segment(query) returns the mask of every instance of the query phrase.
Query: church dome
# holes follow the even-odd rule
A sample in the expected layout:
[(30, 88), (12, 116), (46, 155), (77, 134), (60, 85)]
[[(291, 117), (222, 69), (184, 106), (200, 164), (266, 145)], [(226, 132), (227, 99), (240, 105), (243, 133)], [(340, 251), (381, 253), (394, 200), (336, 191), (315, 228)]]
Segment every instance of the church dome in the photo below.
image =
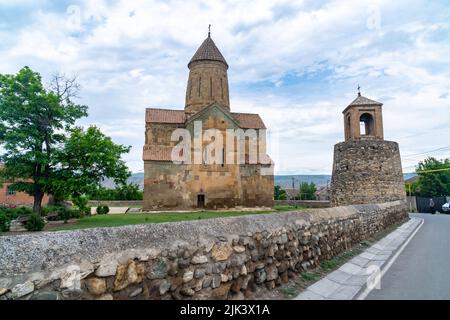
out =
[(224, 63), (228, 69), (228, 65), (225, 59), (211, 38), (209, 34), (208, 36), (203, 42), (194, 55), (190, 61), (188, 65), (189, 68), (191, 64), (195, 62), (202, 61), (215, 61)]

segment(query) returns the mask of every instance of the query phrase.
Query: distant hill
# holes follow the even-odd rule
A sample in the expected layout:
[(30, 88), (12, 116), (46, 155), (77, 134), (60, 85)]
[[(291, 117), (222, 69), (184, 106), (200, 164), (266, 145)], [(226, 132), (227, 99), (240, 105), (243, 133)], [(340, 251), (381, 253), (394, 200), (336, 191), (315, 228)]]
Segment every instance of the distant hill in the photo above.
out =
[(331, 175), (275, 175), (274, 180), (275, 185), (279, 185), (283, 188), (288, 188), (292, 189), (293, 178), (294, 179), (295, 189), (297, 189), (300, 183), (305, 182), (309, 183), (313, 182), (317, 187), (327, 186), (327, 183), (331, 183)]
[[(294, 178), (295, 188), (298, 188), (300, 182), (313, 182), (316, 186), (320, 187), (327, 186), (327, 183), (330, 183), (331, 179), (331, 175), (275, 175), (274, 179), (275, 185), (279, 185), (283, 188), (292, 188), (292, 178)], [(144, 173), (141, 172), (132, 174), (128, 179), (128, 183), (138, 184), (141, 190), (143, 190), (144, 182)], [(114, 183), (111, 179), (106, 179), (102, 185), (108, 188), (114, 188)], [(409, 173), (404, 175), (404, 179), (407, 180), (417, 175), (413, 173)]]

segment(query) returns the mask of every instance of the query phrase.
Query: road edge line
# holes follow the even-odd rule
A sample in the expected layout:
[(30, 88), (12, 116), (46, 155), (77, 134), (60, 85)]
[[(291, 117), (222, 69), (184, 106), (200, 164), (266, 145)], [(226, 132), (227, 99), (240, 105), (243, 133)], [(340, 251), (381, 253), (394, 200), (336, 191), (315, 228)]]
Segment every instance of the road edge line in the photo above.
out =
[[(384, 268), (382, 268), (381, 272), (380, 281), (384, 276), (389, 269), (406, 247), (423, 225), (425, 221), (423, 218), (416, 218), (421, 220), (420, 224), (416, 227), (416, 228), (397, 251), (388, 261)], [(367, 287), (366, 283), (366, 288), (362, 293), (357, 296), (356, 300), (365, 300), (365, 299), (370, 293), (373, 289)]]

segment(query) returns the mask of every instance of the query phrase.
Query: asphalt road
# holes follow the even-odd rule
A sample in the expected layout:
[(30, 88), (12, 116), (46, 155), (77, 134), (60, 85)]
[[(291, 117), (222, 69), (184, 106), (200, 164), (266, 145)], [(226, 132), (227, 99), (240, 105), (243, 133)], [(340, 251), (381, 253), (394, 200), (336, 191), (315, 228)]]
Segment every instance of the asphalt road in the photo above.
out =
[(365, 299), (384, 300), (411, 299), (450, 299), (450, 215), (412, 214), (411, 217), (419, 217), (424, 219), (424, 223), (421, 228), (399, 256), (381, 280), (381, 290), (374, 289)]

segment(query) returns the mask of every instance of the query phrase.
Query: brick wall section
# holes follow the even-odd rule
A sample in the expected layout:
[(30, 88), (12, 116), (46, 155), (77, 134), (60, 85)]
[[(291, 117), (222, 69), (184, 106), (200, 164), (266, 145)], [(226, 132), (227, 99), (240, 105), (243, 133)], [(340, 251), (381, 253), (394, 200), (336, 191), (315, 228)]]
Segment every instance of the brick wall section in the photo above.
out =
[(0, 299), (33, 299), (38, 298), (57, 299), (221, 299), (250, 298), (259, 285), (271, 289), (295, 277), (301, 272), (314, 268), (322, 261), (333, 257), (391, 225), (408, 219), (405, 203), (400, 201), (383, 204), (314, 209), (283, 213), (174, 223), (152, 224), (111, 228), (106, 228), (0, 237)]
[[(5, 183), (4, 182), (2, 188), (0, 188), (0, 205), (5, 206), (5, 205), (26, 206), (32, 206), (34, 201), (33, 197), (24, 192), (16, 192), (16, 193), (12, 195), (8, 194), (8, 186), (11, 184)], [(44, 195), (42, 202), (42, 206), (48, 204), (49, 199), (48, 195)]]
[(406, 195), (404, 187), (404, 183), (399, 148), (396, 142), (377, 140), (370, 140), (352, 141), (353, 140), (336, 144), (334, 150), (334, 160), (331, 187), (331, 205), (336, 206), (370, 203), (378, 203), (399, 200), (406, 200)]

